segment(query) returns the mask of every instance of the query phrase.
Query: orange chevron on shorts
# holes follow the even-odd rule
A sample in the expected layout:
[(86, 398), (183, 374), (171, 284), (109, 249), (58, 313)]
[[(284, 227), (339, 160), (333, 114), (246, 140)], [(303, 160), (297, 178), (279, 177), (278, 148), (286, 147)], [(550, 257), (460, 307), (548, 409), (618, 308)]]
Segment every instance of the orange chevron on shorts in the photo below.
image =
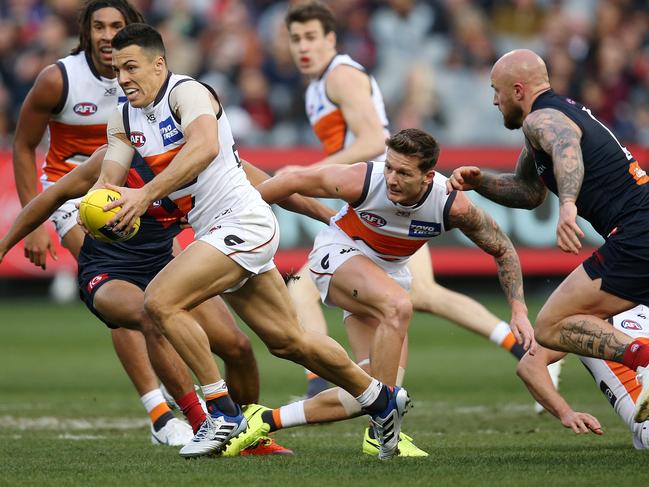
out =
[(413, 254), (422, 246), (427, 242), (427, 239), (408, 239), (386, 235), (376, 232), (363, 223), (354, 210), (350, 207), (345, 215), (335, 222), (338, 227), (351, 238), (355, 240), (362, 240), (371, 248), (379, 254), (402, 257), (409, 256)]

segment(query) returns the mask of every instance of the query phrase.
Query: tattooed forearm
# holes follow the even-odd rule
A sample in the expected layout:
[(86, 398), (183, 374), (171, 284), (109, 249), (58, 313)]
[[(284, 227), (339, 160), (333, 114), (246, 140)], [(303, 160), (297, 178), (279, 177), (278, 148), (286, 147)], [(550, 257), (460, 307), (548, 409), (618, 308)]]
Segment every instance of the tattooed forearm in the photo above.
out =
[(500, 284), (509, 302), (518, 301), (524, 303), (523, 283), (519, 260), (511, 241), (502, 231), (494, 219), (481, 209), (470, 204), (466, 211), (459, 214), (450, 214), (449, 219), (451, 224), (459, 229), (477, 245), (483, 250), (493, 256), (496, 262)]
[(576, 201), (580, 191), (584, 174), (583, 159), (580, 144), (581, 134), (565, 115), (554, 109), (544, 109), (534, 113), (525, 120), (523, 130), (528, 138), (545, 152), (552, 157), (555, 178), (557, 182), (558, 197), (561, 203), (568, 201)]
[(500, 174), (488, 171), (482, 171), (482, 183), (476, 191), (487, 198), (504, 206), (516, 208), (532, 209), (538, 207), (545, 199), (547, 190), (537, 174), (535, 164), (527, 148), (523, 148), (518, 160), (515, 174)]
[(600, 327), (586, 319), (581, 319), (564, 323), (560, 330), (559, 342), (563, 350), (575, 353), (581, 355), (616, 361), (620, 361), (626, 348), (627, 344), (620, 341), (616, 335), (614, 329), (611, 327), (610, 331), (602, 330)]

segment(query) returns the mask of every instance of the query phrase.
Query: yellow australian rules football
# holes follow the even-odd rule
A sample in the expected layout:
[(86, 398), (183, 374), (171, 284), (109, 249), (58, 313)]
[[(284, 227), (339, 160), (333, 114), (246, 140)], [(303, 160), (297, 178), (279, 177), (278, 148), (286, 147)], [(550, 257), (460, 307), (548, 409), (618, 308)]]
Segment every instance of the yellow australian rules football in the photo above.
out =
[(103, 207), (109, 203), (120, 199), (120, 194), (113, 190), (101, 188), (91, 191), (80, 201), (79, 208), (79, 212), (80, 218), (87, 230), (95, 239), (106, 242), (122, 242), (131, 238), (138, 232), (140, 225), (140, 218), (138, 217), (131, 232), (123, 231), (114, 231), (114, 229), (106, 224), (120, 211), (121, 207), (116, 207), (108, 211), (104, 211)]

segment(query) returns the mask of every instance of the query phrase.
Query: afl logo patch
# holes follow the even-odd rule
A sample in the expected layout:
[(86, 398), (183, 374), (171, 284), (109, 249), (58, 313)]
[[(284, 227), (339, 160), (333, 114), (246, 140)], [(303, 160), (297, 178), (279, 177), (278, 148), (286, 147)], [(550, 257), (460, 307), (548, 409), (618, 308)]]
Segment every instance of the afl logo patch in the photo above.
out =
[(95, 104), (88, 102), (77, 103), (73, 108), (73, 111), (77, 114), (83, 116), (89, 116), (97, 112), (97, 107)]
[(145, 144), (146, 140), (145, 135), (141, 132), (136, 132), (131, 132), (130, 135), (130, 141), (133, 146), (137, 148), (141, 147)]
[(625, 329), (637, 331), (642, 330), (642, 327), (636, 322), (632, 320), (626, 320), (622, 321), (620, 326)]
[(377, 227), (382, 227), (387, 224), (386, 220), (380, 216), (372, 213), (362, 211), (359, 215), (361, 219), (370, 225)]

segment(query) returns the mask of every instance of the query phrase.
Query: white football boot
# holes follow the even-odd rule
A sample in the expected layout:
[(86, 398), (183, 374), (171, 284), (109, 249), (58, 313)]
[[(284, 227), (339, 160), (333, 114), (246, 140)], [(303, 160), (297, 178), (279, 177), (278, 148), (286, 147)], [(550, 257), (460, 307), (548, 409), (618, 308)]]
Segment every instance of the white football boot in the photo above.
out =
[(207, 415), (205, 420), (201, 425), (195, 436), (180, 450), (180, 455), (185, 458), (189, 458), (220, 453), (227, 445), (230, 439), (236, 437), (247, 429), (247, 421), (240, 409), (239, 415), (234, 417), (227, 416), (219, 414), (215, 416)]
[(166, 423), (166, 425), (156, 432), (151, 424), (151, 442), (155, 445), (184, 446), (193, 439), (193, 432), (191, 426), (177, 418), (173, 418)]

